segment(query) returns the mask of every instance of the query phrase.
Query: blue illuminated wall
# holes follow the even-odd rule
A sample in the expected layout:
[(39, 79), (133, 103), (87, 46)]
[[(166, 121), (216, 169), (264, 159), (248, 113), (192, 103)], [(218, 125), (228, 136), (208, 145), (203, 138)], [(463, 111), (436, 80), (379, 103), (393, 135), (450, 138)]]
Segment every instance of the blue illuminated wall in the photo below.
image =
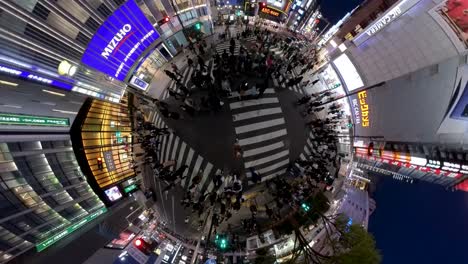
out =
[(82, 63), (106, 74), (116, 79), (123, 81), (127, 75), (130, 69), (141, 54), (147, 48), (156, 40), (159, 38), (159, 35), (140, 9), (134, 0), (129, 0), (113, 13), (99, 28), (89, 43), (82, 57)]

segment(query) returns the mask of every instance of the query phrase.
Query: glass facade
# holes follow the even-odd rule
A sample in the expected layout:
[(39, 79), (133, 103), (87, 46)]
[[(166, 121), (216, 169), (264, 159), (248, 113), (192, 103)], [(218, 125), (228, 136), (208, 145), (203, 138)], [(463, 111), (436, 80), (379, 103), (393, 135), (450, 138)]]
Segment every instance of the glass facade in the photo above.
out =
[[(132, 142), (131, 125), (126, 106), (123, 104), (116, 104), (97, 100), (93, 100), (90, 108), (83, 123), (81, 133), (84, 150), (89, 166), (96, 181), (100, 188), (105, 188), (111, 185), (118, 183), (135, 175), (134, 171), (131, 166), (132, 156), (130, 147)], [(102, 167), (98, 164), (102, 162)]]
[(80, 221), (104, 207), (102, 201), (96, 196), (87, 182), (75, 158), (70, 137), (62, 134), (54, 139), (37, 141), (32, 138), (19, 141), (7, 140), (0, 141), (0, 263), (33, 248), (44, 240), (61, 232), (71, 225)]
[[(74, 1), (62, 0), (49, 1), (45, 0), (13, 0), (11, 1), (0, 1), (0, 44), (2, 48), (0, 52), (0, 64), (10, 67), (18, 67), (23, 70), (32, 70), (45, 75), (49, 78), (65, 82), (73, 86), (73, 91), (112, 102), (118, 102), (126, 89), (126, 84), (94, 69), (87, 67), (81, 63), (82, 57), (91, 40), (99, 28), (126, 0), (78, 0)], [(204, 0), (137, 0), (136, 2), (145, 16), (160, 34), (168, 38), (181, 30), (180, 20), (187, 27), (199, 20), (209, 20), (209, 2)], [(56, 74), (58, 66), (65, 60), (76, 66), (80, 66), (76, 74), (70, 79)], [(158, 25), (158, 21), (166, 16), (171, 17), (171, 21), (165, 25)], [(166, 40), (162, 38), (155, 41), (159, 43)], [(177, 43), (183, 45), (186, 43)]]

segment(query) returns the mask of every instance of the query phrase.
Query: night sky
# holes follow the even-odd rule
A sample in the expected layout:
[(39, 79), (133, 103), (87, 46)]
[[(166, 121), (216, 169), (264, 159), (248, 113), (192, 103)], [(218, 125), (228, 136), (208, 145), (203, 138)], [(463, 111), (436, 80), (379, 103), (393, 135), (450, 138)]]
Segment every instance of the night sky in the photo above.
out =
[(321, 6), (322, 15), (330, 21), (331, 25), (333, 25), (343, 17), (344, 17), (347, 12), (349, 12), (359, 5), (364, 0), (321, 0), (320, 6)]
[(423, 182), (419, 182), (415, 184), (410, 184), (395, 180), (388, 176), (381, 176), (376, 179), (375, 191), (370, 195), (376, 200), (377, 208), (371, 216), (369, 222), (369, 231), (374, 235), (377, 245), (383, 256), (383, 264), (445, 263), (468, 263), (468, 256), (466, 252), (468, 245), (468, 193), (447, 191), (439, 185)]

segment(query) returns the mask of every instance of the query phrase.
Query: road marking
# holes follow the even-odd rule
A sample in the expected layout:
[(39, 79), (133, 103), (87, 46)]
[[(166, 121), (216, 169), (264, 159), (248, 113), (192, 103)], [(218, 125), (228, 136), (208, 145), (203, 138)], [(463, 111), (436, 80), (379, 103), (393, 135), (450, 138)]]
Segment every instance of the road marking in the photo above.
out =
[(282, 151), (277, 153), (273, 155), (256, 160), (248, 162), (245, 163), (245, 168), (248, 168), (258, 166), (265, 163), (275, 160), (288, 155), (289, 154), (289, 150), (284, 150)]
[(260, 135), (248, 138), (242, 139), (239, 140), (239, 144), (242, 146), (245, 146), (251, 144), (257, 143), (268, 140), (286, 135), (287, 133), (286, 129), (283, 129), (276, 131), (265, 134)]
[(179, 167), (186, 164), (183, 164), (183, 160), (182, 160), (184, 156), (187, 145), (186, 143), (182, 141), (182, 145), (180, 151), (179, 149), (179, 154), (177, 159), (177, 163), (180, 164)]
[(243, 126), (237, 127), (235, 129), (237, 134), (239, 134), (253, 131), (271, 127), (283, 124), (285, 124), (285, 122), (284, 118), (277, 118), (279, 119), (275, 119), (259, 122)]
[(304, 154), (302, 153), (301, 152), (300, 157), (302, 160), (307, 160)]
[(266, 181), (274, 178), (278, 176), (280, 176), (286, 172), (286, 169), (284, 169), (278, 172), (273, 173), (267, 176), (261, 178), (261, 182), (265, 182)]
[[(189, 168), (186, 169), (183, 175), (185, 177), (187, 176), (190, 169), (190, 167), (192, 161), (194, 154), (194, 150), (191, 148), (190, 147), (188, 154), (185, 164), (185, 165), (189, 166)], [(185, 180), (185, 178), (181, 180), (181, 186), (184, 186)]]
[(174, 136), (175, 135), (171, 134), (169, 136), (167, 147), (165, 150), (164, 155), (164, 161), (170, 160), (169, 159), (169, 153), (173, 143)]
[(205, 168), (203, 172), (203, 176), (201, 182), (200, 181), (200, 186), (203, 187), (207, 178), (211, 171), (213, 167), (213, 165), (212, 164), (208, 162), (208, 163)]
[(257, 117), (271, 115), (282, 113), (282, 111), (281, 107), (273, 107), (275, 108), (271, 108), (256, 110), (233, 115), (234, 117), (234, 121), (239, 121)]
[(185, 189), (190, 186), (191, 183), (192, 185), (192, 180), (198, 173), (200, 169), (200, 167), (203, 161), (203, 157), (202, 157), (199, 155), (198, 155), (194, 168), (193, 168), (191, 176), (186, 183), (186, 185)]
[(164, 161), (163, 154), (165, 150), (167, 138), (167, 136), (162, 136), (161, 146), (160, 157), (160, 163), (164, 163), (162, 162)]
[(271, 98), (264, 98), (248, 100), (236, 102), (230, 104), (231, 109), (236, 109), (250, 106), (254, 106), (264, 104), (280, 103), (277, 97), (273, 97)]
[(176, 137), (173, 150), (172, 149), (172, 154), (170, 159), (173, 160), (175, 160), (176, 152), (177, 149), (179, 145), (179, 137)]
[(261, 169), (257, 171), (261, 174), (266, 174), (272, 171), (285, 165), (289, 164), (289, 158), (288, 158), (284, 160), (269, 166)]
[(284, 147), (284, 145), (283, 141), (281, 141), (269, 145), (245, 151), (244, 150), (243, 156), (244, 158), (260, 154), (266, 152), (274, 150), (280, 148)]

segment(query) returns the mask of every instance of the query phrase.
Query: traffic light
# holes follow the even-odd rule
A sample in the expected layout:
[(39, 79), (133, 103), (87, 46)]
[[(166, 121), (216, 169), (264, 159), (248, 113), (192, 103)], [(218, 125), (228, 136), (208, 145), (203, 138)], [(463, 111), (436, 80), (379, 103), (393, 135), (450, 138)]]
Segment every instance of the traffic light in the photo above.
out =
[(217, 234), (215, 238), (215, 243), (217, 247), (221, 250), (226, 250), (228, 247), (229, 243), (227, 235), (219, 235)]
[(149, 246), (146, 241), (141, 238), (137, 238), (134, 242), (134, 246), (143, 253), (143, 254), (148, 255), (150, 254), (150, 250)]
[(266, 7), (266, 3), (265, 2), (261, 2), (259, 3), (260, 7), (261, 8), (262, 8)]
[(372, 142), (370, 142), (368, 146), (367, 152), (368, 156), (372, 156), (374, 149), (374, 143)]
[(202, 27), (202, 23), (201, 22), (197, 22), (197, 24), (196, 22), (194, 26), (195, 30), (200, 31)]
[(103, 170), (103, 165), (102, 158), (100, 157), (98, 157), (97, 160), (98, 169)]
[(306, 203), (304, 201), (301, 205), (301, 208), (306, 212), (308, 212), (310, 210), (310, 206)]
[(169, 16), (165, 16), (164, 18), (158, 21), (158, 25), (160, 25), (160, 26), (170, 21), (170, 17)]

